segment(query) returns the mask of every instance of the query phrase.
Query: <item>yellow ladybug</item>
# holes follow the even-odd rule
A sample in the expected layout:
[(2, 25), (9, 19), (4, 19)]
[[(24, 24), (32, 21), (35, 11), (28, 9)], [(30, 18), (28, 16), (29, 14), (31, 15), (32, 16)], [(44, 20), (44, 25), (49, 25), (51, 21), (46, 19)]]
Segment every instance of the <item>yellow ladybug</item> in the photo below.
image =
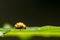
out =
[(14, 25), (16, 29), (26, 29), (26, 25), (22, 22), (18, 22)]

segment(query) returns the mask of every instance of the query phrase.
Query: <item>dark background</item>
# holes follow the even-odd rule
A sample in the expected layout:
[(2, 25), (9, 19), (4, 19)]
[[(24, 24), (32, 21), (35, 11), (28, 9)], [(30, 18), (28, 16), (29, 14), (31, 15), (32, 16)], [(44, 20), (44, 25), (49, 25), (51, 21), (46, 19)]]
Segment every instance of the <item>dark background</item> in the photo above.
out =
[(17, 22), (20, 21), (24, 22), (26, 25), (31, 26), (39, 26), (48, 25), (52, 25), (59, 26), (60, 24), (60, 13), (59, 15), (60, 11), (60, 5), (59, 1), (51, 0), (0, 0), (0, 27), (3, 23), (7, 22), (13, 25)]

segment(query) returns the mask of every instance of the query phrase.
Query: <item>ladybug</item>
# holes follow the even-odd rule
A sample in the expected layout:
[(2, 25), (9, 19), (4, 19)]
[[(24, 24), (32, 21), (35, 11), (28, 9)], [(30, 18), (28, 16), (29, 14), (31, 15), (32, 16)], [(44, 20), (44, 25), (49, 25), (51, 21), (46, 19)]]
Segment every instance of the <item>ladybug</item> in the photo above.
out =
[(14, 25), (16, 29), (26, 29), (26, 25), (22, 22), (18, 22)]

